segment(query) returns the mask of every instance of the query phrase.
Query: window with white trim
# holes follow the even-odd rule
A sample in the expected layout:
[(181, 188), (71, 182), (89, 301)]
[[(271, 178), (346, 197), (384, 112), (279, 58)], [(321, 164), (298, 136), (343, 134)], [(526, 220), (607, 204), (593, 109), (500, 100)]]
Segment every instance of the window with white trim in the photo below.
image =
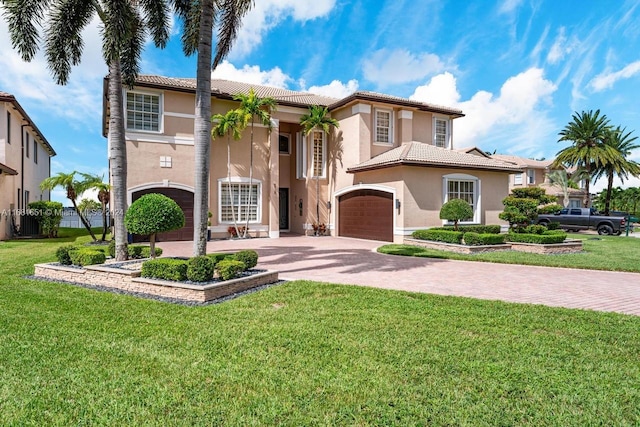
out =
[(326, 177), (325, 171), (326, 169), (326, 134), (322, 131), (313, 131), (311, 134), (312, 142), (312, 154), (313, 156), (312, 161), (312, 165), (313, 177), (324, 178)]
[[(235, 220), (241, 222), (247, 220), (247, 215), (250, 222), (258, 222), (260, 218), (261, 207), (259, 202), (261, 199), (261, 183), (256, 181), (251, 185), (247, 182), (233, 182), (233, 178), (230, 186), (227, 180), (219, 180), (219, 214), (218, 216), (221, 223), (233, 222), (235, 214)], [(248, 194), (251, 189), (251, 195)]]
[(449, 126), (449, 120), (436, 117), (434, 117), (433, 127), (434, 131), (433, 141), (435, 146), (445, 148), (449, 148), (450, 145), (449, 141), (450, 137)]
[(160, 167), (163, 168), (171, 168), (172, 166), (172, 157), (170, 156), (160, 156)]
[(375, 143), (393, 144), (393, 110), (375, 109), (375, 122), (374, 126), (375, 130)]
[(155, 132), (160, 132), (160, 127), (161, 112), (160, 103), (160, 95), (154, 94), (128, 91), (126, 94), (126, 124), (127, 130), (131, 130)]
[(472, 218), (466, 219), (460, 222), (467, 223), (479, 223), (480, 221), (479, 197), (480, 193), (480, 180), (475, 176), (464, 174), (450, 174), (443, 177), (444, 202), (454, 199), (461, 199), (467, 201), (472, 208), (474, 213)]
[(307, 176), (307, 159), (306, 138), (302, 132), (298, 132), (296, 140), (296, 179), (305, 179)]
[(522, 185), (523, 181), (523, 173), (518, 173), (520, 174), (514, 174), (514, 185)]
[(527, 183), (530, 184), (535, 184), (535, 170), (533, 169), (528, 169), (527, 172)]

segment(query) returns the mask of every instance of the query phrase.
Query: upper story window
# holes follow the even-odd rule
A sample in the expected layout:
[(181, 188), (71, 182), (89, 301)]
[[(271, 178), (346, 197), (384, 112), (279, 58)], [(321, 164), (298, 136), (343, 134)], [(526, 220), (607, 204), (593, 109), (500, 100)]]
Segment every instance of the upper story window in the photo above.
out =
[(530, 184), (535, 184), (535, 170), (533, 169), (528, 169), (527, 172), (527, 183)]
[(279, 154), (281, 154), (285, 155), (290, 154), (290, 135), (288, 134), (280, 133), (279, 136)]
[(29, 133), (26, 133), (25, 140), (25, 154), (28, 159), (30, 156), (30, 137)]
[(39, 163), (38, 162), (38, 145), (36, 140), (34, 138), (33, 140), (33, 159), (35, 164)]
[(146, 93), (132, 92), (127, 92), (126, 97), (126, 126), (128, 130), (134, 130), (156, 132), (160, 132), (160, 118), (161, 114), (160, 103), (160, 95)]
[(313, 168), (312, 166), (313, 173), (313, 177), (323, 178), (325, 177), (326, 161), (326, 134), (322, 131), (313, 131), (311, 135), (312, 140)]
[(435, 146), (445, 148), (450, 148), (450, 121), (446, 119), (435, 117), (433, 125), (434, 133), (433, 140)]
[(392, 144), (393, 142), (393, 110), (375, 109), (375, 121), (374, 125), (375, 129), (375, 143)]
[(523, 181), (523, 173), (519, 173), (514, 175), (514, 185), (522, 185)]
[(8, 144), (11, 144), (11, 116), (10, 112), (7, 111), (7, 135), (6, 140)]

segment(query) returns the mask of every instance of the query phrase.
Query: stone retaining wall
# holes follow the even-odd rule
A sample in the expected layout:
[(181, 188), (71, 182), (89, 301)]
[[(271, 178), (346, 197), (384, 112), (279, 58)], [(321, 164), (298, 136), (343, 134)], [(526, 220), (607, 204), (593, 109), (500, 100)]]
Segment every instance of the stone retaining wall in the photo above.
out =
[(517, 251), (530, 253), (543, 254), (561, 254), (582, 252), (583, 248), (583, 244), (582, 240), (575, 240), (565, 240), (564, 242), (556, 244), (537, 244), (517, 242), (511, 242), (512, 249)]
[(422, 247), (426, 248), (464, 254), (472, 254), (511, 250), (530, 253), (547, 254), (554, 254), (577, 253), (583, 251), (583, 245), (581, 240), (565, 240), (564, 242), (556, 244), (540, 244), (513, 242), (497, 245), (471, 246), (431, 241), (409, 238), (404, 238), (404, 244)]
[(144, 278), (140, 277), (140, 271), (113, 268), (102, 265), (87, 266), (83, 268), (78, 268), (49, 264), (36, 264), (34, 276), (55, 280), (80, 283), (122, 290), (190, 301), (206, 302), (249, 289), (278, 281), (278, 271), (268, 271), (254, 274), (249, 276), (201, 286), (162, 280)]

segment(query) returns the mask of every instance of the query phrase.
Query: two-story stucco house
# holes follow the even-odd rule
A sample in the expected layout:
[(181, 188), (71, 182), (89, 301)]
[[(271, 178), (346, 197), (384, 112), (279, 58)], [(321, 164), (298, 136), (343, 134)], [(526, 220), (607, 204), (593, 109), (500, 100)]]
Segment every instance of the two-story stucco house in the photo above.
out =
[[(473, 206), (474, 214), (469, 223), (501, 223), (497, 215), (504, 209), (501, 200), (509, 193), (509, 174), (522, 171), (517, 165), (490, 157), (454, 150), (454, 120), (464, 115), (459, 110), (371, 92), (357, 92), (340, 100), (307, 93), (222, 80), (212, 80), (212, 114), (223, 113), (240, 105), (232, 96), (254, 89), (260, 97), (273, 97), (279, 105), (272, 115), (272, 127), (257, 126), (255, 131), (253, 182), (249, 183), (249, 130), (244, 131), (241, 141), (231, 141), (231, 179), (227, 179), (227, 138), (212, 139), (210, 189), (211, 237), (226, 237), (232, 221), (232, 200), (241, 200), (240, 221), (249, 216), (251, 235), (278, 237), (280, 232), (309, 233), (314, 222), (324, 223), (333, 235), (400, 242), (414, 230), (443, 225), (438, 215), (443, 203), (452, 198), (463, 198)], [(129, 204), (145, 193), (158, 192), (172, 197), (185, 210), (187, 225), (182, 229), (159, 238), (192, 240), (193, 220), (194, 152), (193, 139), (195, 79), (175, 78), (144, 75), (139, 77), (134, 88), (125, 92), (125, 105), (128, 175), (127, 185)], [(318, 130), (306, 137), (301, 133), (300, 119), (311, 105), (327, 106), (331, 116), (339, 122), (339, 127), (328, 135)], [(104, 104), (104, 126), (109, 107)], [(253, 196), (248, 201), (249, 185)]]
[(19, 212), (26, 209), (29, 202), (39, 200), (49, 200), (49, 191), (41, 191), (39, 185), (45, 178), (49, 177), (51, 168), (50, 159), (56, 154), (52, 147), (13, 95), (0, 91), (0, 241), (12, 237), (13, 226), (12, 217), (15, 221), (15, 225), (19, 226), (20, 218)]

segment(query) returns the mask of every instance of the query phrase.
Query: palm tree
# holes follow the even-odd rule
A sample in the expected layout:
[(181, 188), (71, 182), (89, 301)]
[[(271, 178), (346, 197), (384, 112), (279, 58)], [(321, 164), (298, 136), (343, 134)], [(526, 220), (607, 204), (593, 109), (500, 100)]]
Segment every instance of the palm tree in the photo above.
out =
[(619, 126), (614, 129), (609, 129), (606, 134), (604, 144), (614, 150), (615, 155), (598, 168), (595, 174), (595, 180), (603, 176), (607, 176), (607, 190), (604, 207), (604, 214), (609, 215), (614, 176), (617, 175), (623, 183), (630, 176), (640, 176), (640, 164), (632, 160), (627, 159), (633, 150), (640, 148), (640, 145), (634, 144), (638, 137), (630, 135), (634, 132), (632, 131), (625, 133), (626, 129)]
[(604, 144), (607, 132), (609, 121), (605, 115), (600, 115), (600, 111), (596, 109), (595, 113), (591, 111), (573, 114), (572, 119), (559, 134), (559, 141), (573, 141), (572, 145), (558, 152), (552, 168), (559, 169), (567, 167), (573, 167), (584, 168), (586, 172), (585, 185), (584, 207), (590, 207), (590, 182), (596, 169), (600, 167), (615, 156), (615, 150)]
[[(315, 131), (321, 131), (328, 136), (332, 128), (339, 128), (339, 122), (335, 119), (329, 117), (328, 108), (316, 105), (314, 105), (309, 107), (309, 113), (304, 115), (300, 119), (300, 124), (306, 137), (307, 137)], [(316, 162), (318, 157), (315, 153), (317, 149), (322, 150), (323, 148), (313, 146), (314, 156), (314, 174), (316, 182), (316, 223), (320, 225), (319, 190), (319, 175), (321, 175), (321, 170), (317, 168)], [(320, 168), (322, 168), (322, 164), (319, 164)]]
[(47, 0), (0, 0), (4, 8), (13, 47), (18, 50), (24, 60), (30, 63), (38, 50), (41, 37), (39, 29), (44, 29), (45, 58), (57, 84), (67, 84), (71, 67), (80, 63), (84, 45), (82, 34), (84, 29), (96, 15), (104, 25), (101, 32), (103, 56), (109, 71), (108, 95), (110, 110), (108, 138), (109, 152), (109, 163), (114, 195), (113, 205), (116, 245), (116, 260), (127, 260), (127, 247), (126, 230), (123, 220), (126, 207), (126, 191), (127, 171), (122, 92), (122, 80), (131, 87), (139, 71), (139, 61), (147, 31), (157, 47), (164, 47), (169, 37), (169, 9), (166, 2), (146, 0), (93, 0), (62, 0), (54, 2)]
[[(206, 0), (202, 1), (174, 0), (176, 12), (184, 20), (184, 30), (182, 35), (183, 49), (188, 57), (197, 51), (196, 96), (196, 104), (194, 126), (195, 175), (194, 212), (194, 256), (206, 254), (206, 236), (208, 217), (208, 185), (210, 169), (211, 117), (211, 72), (228, 54), (240, 28), (241, 20), (254, 4), (254, 0)], [(213, 25), (216, 17), (218, 17), (218, 39), (216, 55), (212, 63), (212, 47)]]
[(227, 164), (228, 192), (234, 226), (236, 233), (237, 237), (239, 233), (235, 212), (235, 206), (231, 183), (231, 174), (230, 145), (231, 137), (238, 141), (241, 137), (241, 133), (244, 128), (245, 123), (242, 120), (240, 115), (237, 110), (229, 110), (225, 115), (217, 114), (211, 117), (212, 122), (217, 122), (217, 124), (212, 131), (212, 136), (215, 140), (215, 136), (227, 136)]
[(276, 110), (277, 103), (273, 98), (269, 97), (259, 98), (252, 87), (247, 94), (238, 94), (234, 96), (234, 100), (240, 101), (240, 106), (237, 110), (241, 120), (245, 126), (250, 120), (250, 158), (249, 181), (249, 187), (246, 214), (246, 224), (243, 237), (247, 237), (249, 223), (253, 181), (253, 157), (254, 127), (256, 117), (260, 123), (268, 128), (270, 133), (271, 127), (271, 113)]
[(557, 169), (559, 170), (554, 170), (547, 175), (551, 183), (557, 185), (561, 190), (563, 194), (563, 206), (566, 207), (569, 205), (569, 189), (572, 188), (572, 184), (576, 185), (576, 183), (573, 177), (567, 174), (566, 170), (562, 169)]
[[(83, 225), (87, 230), (94, 241), (97, 240), (93, 232), (89, 223), (79, 207), (76, 200), (87, 190), (95, 184), (96, 177), (92, 175), (74, 171), (70, 173), (66, 173), (60, 172), (56, 175), (47, 178), (40, 183), (40, 188), (43, 190), (52, 190), (57, 187), (62, 187), (66, 192), (66, 196), (71, 202), (75, 211), (79, 217)], [(81, 180), (76, 179), (76, 174), (81, 175), (83, 179)]]
[(109, 203), (111, 186), (107, 183), (103, 181), (103, 177), (99, 177), (93, 185), (92, 183), (92, 188), (98, 190), (98, 199), (101, 205), (103, 228), (102, 236), (101, 240), (105, 241), (107, 232), (109, 227), (107, 221), (107, 206)]

